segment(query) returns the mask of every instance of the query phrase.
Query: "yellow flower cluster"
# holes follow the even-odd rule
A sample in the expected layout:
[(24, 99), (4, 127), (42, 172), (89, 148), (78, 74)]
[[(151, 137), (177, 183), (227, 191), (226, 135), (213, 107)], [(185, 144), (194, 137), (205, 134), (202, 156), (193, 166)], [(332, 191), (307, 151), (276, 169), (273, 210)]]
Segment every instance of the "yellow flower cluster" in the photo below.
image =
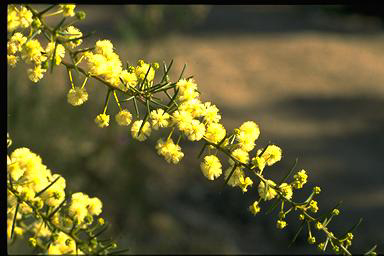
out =
[(213, 180), (218, 177), (222, 174), (222, 166), (219, 159), (214, 155), (207, 155), (209, 156), (205, 156), (204, 159), (201, 164), (201, 169), (205, 177), (210, 180)]
[(63, 12), (63, 16), (67, 17), (65, 16), (73, 17), (75, 14), (74, 10), (76, 6), (75, 4), (61, 4), (59, 5)]
[(173, 142), (173, 140), (169, 138), (165, 142), (161, 139), (158, 140), (156, 145), (157, 153), (160, 155), (164, 156), (165, 160), (169, 163), (177, 164), (183, 157), (185, 153), (181, 152), (181, 147)]
[[(102, 210), (102, 202), (97, 198), (90, 198), (86, 195), (82, 193), (73, 193), (67, 206), (65, 200), (66, 196), (65, 192), (66, 182), (64, 178), (57, 174), (53, 174), (42, 162), (41, 158), (27, 148), (17, 148), (7, 158), (7, 164), (8, 188), (7, 193), (8, 197), (7, 222), (7, 239), (11, 241), (11, 236), (16, 210), (17, 210), (14, 229), (14, 234), (19, 236), (31, 231), (32, 236), (29, 240), (32, 245), (48, 248), (48, 254), (64, 254), (75, 253), (75, 242), (72, 237), (68, 236), (69, 232), (75, 222), (80, 228), (85, 229), (93, 223), (93, 217), (101, 214)], [(34, 214), (35, 220), (28, 224), (31, 228), (27, 229), (23, 216)], [(52, 213), (51, 222), (48, 226), (45, 219), (40, 217), (46, 213)], [(48, 238), (52, 238), (52, 243), (47, 243)], [(53, 227), (59, 230), (59, 232), (54, 232)], [(78, 253), (82, 254), (81, 249)], [(66, 210), (62, 210), (65, 206)]]
[(33, 16), (32, 12), (27, 9), (27, 8), (23, 6), (19, 8), (15, 6), (11, 5), (8, 6), (7, 25), (8, 31), (11, 32), (19, 28), (27, 28), (31, 25), (33, 20)]

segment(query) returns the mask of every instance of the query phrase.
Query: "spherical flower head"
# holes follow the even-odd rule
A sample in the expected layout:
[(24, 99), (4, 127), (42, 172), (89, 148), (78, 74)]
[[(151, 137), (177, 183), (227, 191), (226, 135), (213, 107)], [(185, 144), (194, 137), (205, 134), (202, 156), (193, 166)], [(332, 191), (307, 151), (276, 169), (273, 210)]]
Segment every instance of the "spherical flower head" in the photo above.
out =
[[(151, 82), (154, 80), (155, 72), (155, 71), (151, 65), (143, 61), (139, 61), (138, 64), (135, 69), (135, 73), (139, 80), (143, 81), (147, 73), (148, 72), (148, 74), (146, 78), (147, 82)], [(148, 71), (149, 70), (149, 73)]]
[(108, 64), (106, 57), (100, 54), (98, 54), (88, 53), (84, 55), (87, 61), (88, 69), (89, 67), (89, 72), (91, 75), (98, 76), (103, 75), (105, 74), (107, 70)]
[(263, 157), (259, 157), (257, 156), (253, 158), (252, 157), (252, 162), (254, 166), (258, 168), (261, 171), (263, 171), (264, 167), (265, 169), (266, 162), (264, 158)]
[(278, 220), (276, 224), (276, 226), (278, 229), (282, 229), (286, 227), (287, 225), (287, 223), (286, 222), (282, 220)]
[(205, 109), (204, 105), (203, 105), (199, 99), (195, 98), (187, 101), (184, 101), (179, 105), (178, 110), (183, 111), (189, 112), (193, 118), (197, 118), (200, 117)]
[(44, 77), (44, 73), (48, 70), (42, 68), (41, 65), (37, 65), (32, 69), (28, 69), (28, 77), (32, 82), (36, 83)]
[(7, 171), (11, 176), (12, 180), (16, 181), (20, 179), (20, 177), (22, 177), (25, 171), (25, 169), (20, 167), (19, 163), (18, 162), (14, 162), (7, 165)]
[(125, 82), (124, 83), (130, 87), (136, 87), (138, 83), (137, 80), (138, 80), (136, 74), (132, 72), (126, 71), (128, 70), (123, 70), (120, 74), (121, 79)]
[(43, 49), (41, 46), (40, 42), (36, 39), (33, 39), (23, 44), (22, 51), (22, 57), (28, 64), (31, 63), (39, 64), (47, 59), (48, 58), (44, 55), (42, 55)]
[[(233, 157), (241, 163), (246, 164), (249, 162), (249, 157), (248, 152), (245, 151), (240, 148), (239, 148), (232, 151), (231, 156)], [(230, 164), (233, 164), (233, 160), (231, 158), (230, 160)]]
[(264, 181), (260, 181), (260, 183), (258, 189), (259, 196), (265, 201), (270, 200), (272, 200), (277, 194), (276, 190), (271, 187), (277, 185), (271, 180), (267, 180), (268, 184), (268, 186), (266, 186)]
[(251, 121), (247, 121), (241, 125), (239, 129), (236, 129), (236, 140), (237, 140), (240, 147), (244, 150), (248, 152), (252, 150), (254, 148), (255, 144), (255, 140), (259, 137), (260, 131), (258, 126), (255, 122)]
[(321, 192), (321, 188), (317, 186), (313, 188), (313, 192), (316, 194), (319, 194)]
[(169, 163), (177, 164), (182, 158), (183, 158), (184, 154), (181, 150), (181, 146), (174, 144), (174, 143), (172, 139), (167, 139), (166, 143), (161, 139), (159, 139), (156, 146), (157, 152), (160, 155), (164, 156), (165, 160)]
[(70, 89), (67, 95), (67, 99), (68, 103), (74, 106), (79, 106), (81, 105), (88, 100), (88, 94), (85, 88), (73, 87), (75, 88)]
[[(56, 50), (54, 59), (54, 63), (57, 65), (59, 65), (64, 57), (65, 55), (65, 47), (61, 44), (57, 44), (56, 46)], [(55, 43), (53, 42), (49, 42), (46, 48), (46, 52), (48, 59), (52, 59), (53, 58), (53, 54), (55, 50)]]
[(240, 167), (236, 167), (236, 169), (233, 171), (233, 167), (234, 166), (231, 166), (225, 171), (224, 176), (225, 180), (227, 180), (232, 171), (234, 172), (233, 173), (229, 179), (227, 184), (233, 187), (242, 185), (240, 179), (244, 180), (244, 172)]
[(190, 113), (189, 112), (176, 110), (176, 111), (173, 112), (172, 117), (173, 122), (176, 123), (177, 126), (180, 131), (184, 132), (188, 131), (191, 127), (191, 124), (193, 119)]
[(131, 123), (132, 119), (132, 114), (126, 109), (124, 109), (120, 111), (115, 115), (115, 119), (117, 123), (121, 126), (127, 126)]
[(309, 244), (314, 244), (316, 241), (315, 237), (311, 236), (309, 236), (307, 240)]
[(91, 215), (99, 215), (102, 211), (102, 202), (97, 198), (95, 197), (88, 200), (88, 206), (87, 204), (88, 213)]
[(103, 128), (109, 126), (110, 116), (106, 114), (102, 113), (103, 114), (99, 114), (95, 119), (95, 123), (101, 128)]
[(8, 32), (11, 32), (15, 30), (21, 25), (19, 17), (17, 8), (15, 6), (9, 5), (8, 6), (7, 22), (7, 26)]
[(14, 54), (22, 50), (22, 46), (27, 40), (27, 39), (22, 33), (18, 32), (15, 32), (7, 43), (7, 54)]
[(249, 207), (249, 211), (254, 215), (255, 215), (260, 212), (260, 207), (258, 201), (256, 201), (251, 205)]
[[(281, 148), (275, 145), (269, 145), (261, 156), (262, 157), (265, 159), (267, 165), (270, 166), (277, 162), (281, 160), (282, 156), (282, 152)], [(260, 155), (263, 150), (261, 149), (257, 151), (257, 155)]]
[(222, 174), (222, 166), (219, 159), (214, 155), (207, 155), (209, 156), (205, 156), (200, 166), (202, 171), (202, 172), (207, 179), (212, 180), (216, 179), (218, 177)]
[(176, 83), (176, 87), (179, 91), (179, 99), (181, 102), (186, 101), (188, 101), (196, 98), (200, 95), (199, 94), (197, 90), (197, 85), (192, 78), (187, 79), (189, 80), (182, 79), (180, 80)]
[(205, 102), (204, 105), (205, 108), (202, 115), (204, 117), (204, 121), (208, 123), (218, 123), (220, 120), (222, 115), (218, 114), (219, 110), (215, 105), (211, 104), (211, 102)]
[(226, 131), (223, 125), (218, 123), (209, 123), (207, 126), (205, 135), (204, 135), (207, 140), (212, 143), (217, 143), (221, 141), (225, 137), (226, 133)]
[(152, 126), (154, 130), (158, 130), (160, 128), (164, 128), (169, 126), (170, 122), (170, 115), (164, 111), (165, 110), (158, 108), (160, 109), (153, 110), (151, 111), (150, 116)]
[[(69, 40), (79, 38), (83, 36), (82, 32), (80, 30), (73, 26), (68, 26), (70, 27), (67, 27), (66, 31), (65, 31), (67, 35), (64, 37)], [(82, 39), (78, 39), (66, 43), (70, 48), (74, 48), (78, 46), (82, 43)]]
[(110, 56), (112, 56), (114, 52), (113, 51), (113, 45), (110, 40), (100, 40), (96, 42), (95, 49), (95, 53), (104, 55), (107, 59)]
[(143, 122), (143, 120), (138, 120), (134, 122), (131, 128), (131, 131), (132, 137), (140, 141), (144, 141), (145, 140), (150, 136), (151, 132), (151, 126), (149, 122), (145, 122), (141, 130), (140, 135), (139, 132), (140, 128)]
[(75, 14), (74, 10), (76, 6), (75, 4), (61, 4), (59, 5), (60, 7), (63, 11), (63, 16), (67, 17), (71, 17), (75, 16)]
[(198, 141), (202, 139), (204, 135), (206, 130), (205, 125), (198, 120), (194, 119), (193, 119), (191, 123), (191, 124), (190, 128), (186, 131), (186, 135), (187, 135), (189, 140), (194, 141)]
[(18, 13), (21, 27), (23, 28), (27, 28), (32, 24), (33, 20), (33, 16), (32, 12), (27, 9), (26, 7), (22, 6)]
[(17, 63), (19, 58), (17, 57), (19, 56), (11, 55), (7, 55), (7, 62), (10, 66), (10, 67), (14, 68), (15, 67)]
[(290, 200), (291, 198), (292, 200), (293, 192), (292, 186), (286, 183), (282, 183), (279, 187), (281, 192), (284, 197)]

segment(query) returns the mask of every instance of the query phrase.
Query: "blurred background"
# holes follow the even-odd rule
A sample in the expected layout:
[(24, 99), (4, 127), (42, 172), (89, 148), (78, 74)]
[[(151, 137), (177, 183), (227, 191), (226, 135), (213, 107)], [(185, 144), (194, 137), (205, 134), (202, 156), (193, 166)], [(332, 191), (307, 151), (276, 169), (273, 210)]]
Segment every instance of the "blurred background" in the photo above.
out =
[[(309, 174), (309, 182), (297, 198), (307, 195), (315, 184), (323, 189), (318, 199), (321, 211), (326, 211), (342, 199), (341, 214), (329, 225), (339, 234), (343, 233), (363, 216), (364, 220), (357, 231), (352, 246), (352, 252), (364, 252), (376, 243), (383, 253), (384, 229), (384, 132), (384, 50), (383, 11), (376, 7), (344, 6), (226, 6), (190, 5), (178, 6), (158, 5), (138, 6), (79, 5), (77, 9), (87, 12), (87, 18), (77, 26), (84, 32), (97, 31), (85, 45), (90, 45), (100, 39), (110, 39), (123, 60), (134, 64), (140, 57), (148, 62), (175, 60), (170, 79), (176, 80), (184, 64), (187, 63), (186, 77), (193, 75), (199, 86), (204, 101), (213, 101), (222, 112), (222, 122), (228, 130), (232, 130), (248, 120), (255, 120), (262, 130), (256, 146), (261, 147), (272, 141), (283, 148), (283, 160), (265, 171), (265, 176), (273, 178), (283, 176), (298, 157), (298, 169), (305, 168)], [(102, 111), (106, 89), (94, 79), (86, 85), (90, 100), (77, 109), (67, 103), (66, 95), (70, 87), (64, 68), (60, 67), (36, 85), (28, 80), (25, 67), (21, 64), (14, 69), (8, 69), (8, 99), (7, 126), (14, 143), (13, 149), (24, 146), (41, 155), (46, 165), (66, 178), (68, 188), (75, 192), (80, 191), (103, 200), (103, 217), (111, 223), (109, 234), (116, 238), (121, 248), (129, 248), (131, 254), (201, 254), (317, 254), (316, 248), (306, 243), (307, 234), (303, 231), (292, 248), (287, 248), (300, 223), (292, 218), (284, 231), (276, 230), (277, 211), (267, 216), (264, 212), (254, 217), (246, 210), (257, 196), (255, 186), (245, 195), (238, 189), (224, 188), (222, 179), (210, 183), (201, 173), (197, 156), (202, 144), (196, 143), (180, 142), (186, 157), (177, 166), (168, 164), (155, 152), (154, 145), (160, 133), (154, 133), (144, 144), (132, 139), (128, 128), (119, 127), (113, 120), (108, 128), (100, 129), (94, 123), (95, 116)], [(8, 253), (29, 252), (22, 243), (17, 243)], [(116, 114), (112, 106), (110, 115)], [(35, 5), (41, 10), (45, 5)]]

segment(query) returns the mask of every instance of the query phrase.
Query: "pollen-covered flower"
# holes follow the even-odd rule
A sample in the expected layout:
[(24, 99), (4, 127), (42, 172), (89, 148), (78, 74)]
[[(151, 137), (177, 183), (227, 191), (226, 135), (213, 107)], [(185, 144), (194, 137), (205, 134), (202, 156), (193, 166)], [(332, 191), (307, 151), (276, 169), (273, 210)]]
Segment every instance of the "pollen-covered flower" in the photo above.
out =
[(273, 186), (277, 185), (272, 180), (268, 180), (268, 186), (266, 186), (264, 181), (260, 181), (260, 183), (258, 189), (259, 196), (265, 201), (273, 199), (277, 194), (276, 190), (271, 187), (271, 185)]
[[(249, 160), (249, 157), (248, 152), (245, 151), (240, 148), (233, 150), (231, 154), (236, 160), (237, 160), (242, 163), (247, 164)], [(229, 159), (231, 165), (233, 162), (233, 160), (231, 159)]]
[[(62, 44), (57, 44), (56, 47), (56, 49), (54, 63), (57, 65), (59, 65), (64, 57), (65, 55), (65, 49), (63, 45)], [(53, 42), (49, 42), (46, 48), (46, 52), (48, 59), (52, 59), (54, 51), (55, 51), (55, 43)]]
[(218, 114), (219, 110), (215, 105), (211, 104), (211, 102), (205, 102), (204, 104), (204, 108), (202, 116), (204, 117), (204, 121), (208, 123), (218, 123), (220, 120), (222, 115)]
[(21, 53), (22, 55), (23, 60), (25, 60), (27, 64), (32, 63), (39, 64), (47, 59), (46, 55), (41, 54), (43, 53), (43, 49), (41, 46), (40, 42), (36, 39), (32, 39), (24, 44), (23, 45)]
[(67, 95), (67, 99), (68, 103), (74, 106), (77, 106), (81, 105), (88, 100), (88, 94), (85, 88), (75, 87), (70, 89)]
[(22, 50), (22, 46), (27, 40), (27, 39), (22, 33), (18, 32), (17, 32), (13, 34), (10, 39), (7, 43), (7, 54), (12, 55), (10, 54), (14, 54)]
[(214, 155), (207, 155), (209, 156), (205, 156), (200, 166), (202, 171), (202, 172), (207, 179), (212, 180), (213, 180), (218, 177), (222, 174), (222, 166), (219, 159)]
[(143, 126), (139, 135), (139, 131), (141, 126), (142, 126), (143, 120), (138, 120), (134, 122), (131, 128), (131, 131), (132, 137), (140, 141), (144, 141), (145, 140), (150, 136), (151, 132), (151, 127), (150, 123), (146, 121)]
[(258, 126), (255, 122), (251, 121), (247, 121), (242, 124), (238, 130), (237, 128), (236, 138), (238, 142), (240, 147), (244, 150), (248, 152), (252, 150), (254, 148), (255, 144), (255, 140), (259, 137), (260, 131)]
[[(267, 165), (270, 166), (277, 162), (281, 160), (282, 156), (282, 152), (281, 148), (275, 145), (269, 145), (264, 152), (260, 157), (262, 157), (264, 158)], [(258, 157), (259, 156), (263, 150), (261, 149), (260, 148), (257, 152)]]
[(264, 171), (263, 170), (265, 167), (266, 163), (265, 158), (256, 156), (257, 157), (252, 158), (252, 162), (255, 167), (257, 167), (260, 171)]
[(190, 113), (189, 112), (176, 110), (176, 111), (173, 112), (172, 117), (174, 124), (175, 122), (177, 126), (180, 131), (184, 132), (190, 129), (191, 127), (192, 119), (193, 119)]
[(136, 81), (138, 80), (136, 74), (132, 72), (126, 71), (128, 70), (123, 70), (120, 74), (121, 79), (123, 80), (125, 84), (131, 87), (136, 87), (138, 82)]
[(199, 99), (195, 98), (187, 101), (184, 101), (179, 105), (178, 110), (181, 111), (185, 111), (190, 113), (193, 118), (197, 118), (200, 117), (205, 109), (204, 105), (203, 105)]
[(95, 198), (90, 198), (86, 207), (90, 215), (99, 215), (102, 211), (102, 203), (99, 198), (93, 197)]
[(179, 89), (179, 94), (178, 96), (180, 101), (186, 101), (194, 99), (198, 97), (199, 95), (198, 91), (197, 90), (197, 85), (192, 78), (191, 78), (187, 80), (183, 79), (179, 80), (176, 84), (176, 88)]
[(17, 63), (19, 58), (17, 57), (19, 56), (11, 55), (7, 55), (7, 63), (13, 68), (15, 67)]
[(126, 109), (124, 109), (120, 111), (115, 115), (115, 119), (118, 124), (122, 126), (127, 126), (131, 123), (132, 119), (132, 114)]
[(13, 6), (9, 6), (8, 9), (7, 21), (8, 23), (8, 31), (11, 32), (15, 30), (20, 27), (23, 28), (27, 28), (32, 24), (33, 20), (33, 16), (32, 12), (27, 9), (27, 8), (23, 6), (19, 9), (17, 7)]
[(68, 17), (73, 17), (75, 14), (74, 10), (76, 6), (75, 4), (61, 4), (59, 5), (60, 7), (63, 11), (63, 16), (67, 17), (70, 16)]
[[(155, 72), (154, 68), (149, 64), (144, 62), (143, 60), (139, 60), (138, 63), (138, 64), (135, 69), (135, 73), (136, 75), (141, 81), (145, 79), (146, 73), (147, 75), (146, 79), (148, 83), (152, 82), (154, 80)], [(149, 70), (149, 72), (147, 71)], [(147, 73), (148, 72), (148, 75)]]
[(315, 213), (319, 210), (317, 203), (317, 201), (313, 200), (311, 200), (308, 207), (309, 210)]
[(99, 40), (96, 42), (95, 49), (95, 53), (100, 54), (108, 58), (113, 55), (114, 51), (113, 50), (113, 45), (110, 40)]
[(183, 158), (184, 154), (181, 150), (181, 148), (179, 145), (175, 144), (174, 143), (172, 139), (168, 139), (164, 142), (161, 138), (157, 141), (156, 147), (157, 151), (158, 154), (163, 156), (168, 163), (171, 163), (176, 164)]
[(95, 123), (101, 128), (103, 128), (109, 126), (110, 116), (104, 113), (100, 114), (95, 118)]
[(29, 69), (27, 70), (28, 74), (28, 78), (33, 82), (36, 83), (43, 78), (44, 74), (47, 70), (42, 68), (41, 65), (36, 65), (33, 69)]
[(151, 122), (153, 129), (157, 130), (160, 128), (164, 128), (169, 126), (170, 120), (170, 115), (162, 109), (160, 107), (159, 109), (153, 110), (151, 111), (150, 116)]
[(260, 212), (260, 207), (258, 201), (256, 201), (251, 205), (249, 207), (249, 211), (254, 215), (255, 215)]
[(198, 141), (202, 139), (204, 135), (206, 130), (205, 125), (198, 120), (194, 119), (193, 119), (189, 128), (185, 132), (188, 137), (189, 140), (194, 141)]
[(223, 125), (219, 123), (209, 123), (207, 126), (206, 132), (205, 135), (204, 135), (207, 140), (212, 143), (217, 143), (221, 141), (225, 136), (226, 135), (226, 131)]

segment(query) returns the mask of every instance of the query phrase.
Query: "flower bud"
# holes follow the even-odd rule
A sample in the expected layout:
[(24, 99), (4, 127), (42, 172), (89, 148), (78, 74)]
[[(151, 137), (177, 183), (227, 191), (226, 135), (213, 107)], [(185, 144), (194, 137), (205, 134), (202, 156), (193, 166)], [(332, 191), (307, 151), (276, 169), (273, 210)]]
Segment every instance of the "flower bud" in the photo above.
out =
[(83, 11), (77, 11), (79, 12), (75, 12), (77, 13), (75, 14), (77, 19), (82, 20), (84, 20), (86, 17), (86, 13)]

